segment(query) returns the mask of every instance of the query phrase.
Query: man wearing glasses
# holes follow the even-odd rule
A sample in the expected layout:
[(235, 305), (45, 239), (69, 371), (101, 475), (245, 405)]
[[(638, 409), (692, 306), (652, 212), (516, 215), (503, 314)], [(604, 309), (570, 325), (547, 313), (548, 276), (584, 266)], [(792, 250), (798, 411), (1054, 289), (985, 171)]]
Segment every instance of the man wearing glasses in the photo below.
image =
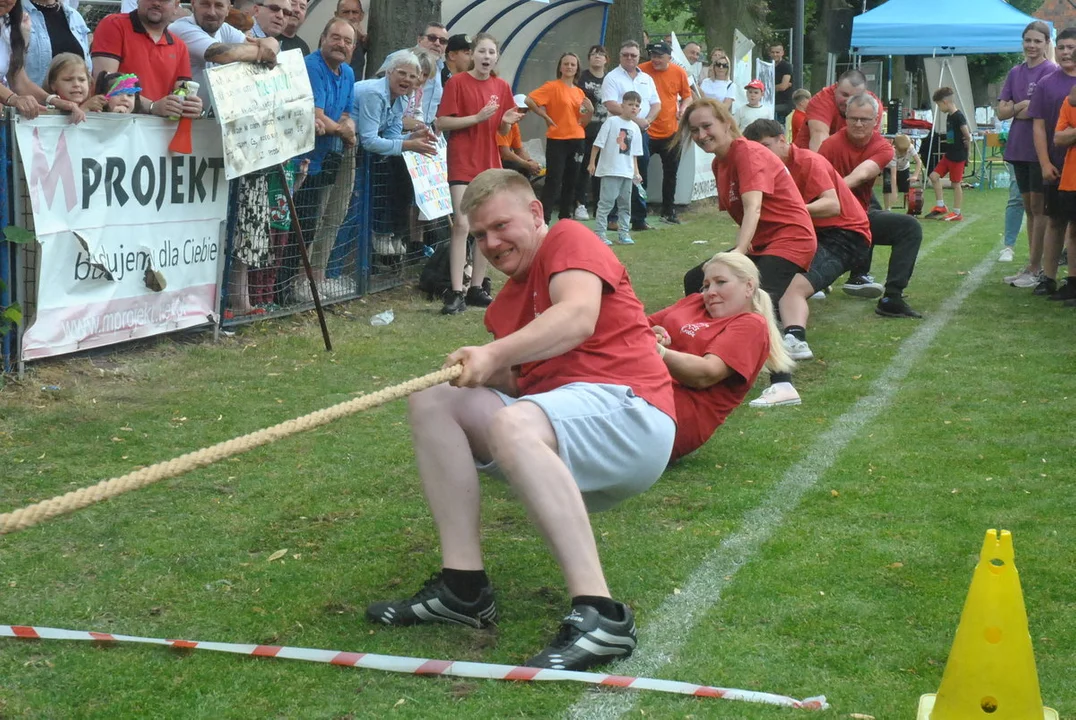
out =
[(248, 35), (254, 39), (279, 38), (289, 18), (293, 16), (290, 0), (269, 0), (256, 3), (253, 14), (254, 24)]
[(922, 239), (921, 225), (915, 217), (871, 208), (875, 180), (893, 157), (893, 146), (875, 129), (880, 113), (880, 104), (872, 94), (864, 93), (848, 98), (845, 109), (846, 126), (822, 142), (818, 151), (841, 175), (868, 215), (873, 246), (890, 245), (892, 249), (884, 291), (873, 282), (857, 283), (855, 292), (849, 290), (849, 284), (865, 277), (871, 268), (869, 256), (859, 267), (853, 267), (844, 291), (860, 297), (880, 297), (875, 313), (883, 317), (904, 318), (921, 318), (920, 314), (911, 308), (902, 297), (913, 273)]
[(417, 39), (417, 46), (426, 50), (438, 59), (437, 68), (424, 85), (421, 98), (422, 106), (422, 118), (431, 119), (436, 117), (443, 93), (442, 72), (445, 66), (444, 56), (449, 42), (449, 35), (447, 29), (439, 22), (430, 22), (421, 26)]
[[(638, 159), (638, 166), (645, 186), (650, 155), (648, 128), (661, 112), (661, 102), (653, 79), (638, 68), (641, 53), (639, 44), (633, 40), (623, 42), (619, 54), (619, 65), (605, 75), (602, 84), (601, 100), (611, 114), (621, 115), (620, 105), (625, 93), (629, 91), (636, 91), (642, 98), (639, 112), (634, 121), (639, 126), (643, 147), (642, 155)], [(631, 229), (636, 232), (653, 229), (647, 222), (647, 205), (640, 195), (637, 185), (632, 190)]]

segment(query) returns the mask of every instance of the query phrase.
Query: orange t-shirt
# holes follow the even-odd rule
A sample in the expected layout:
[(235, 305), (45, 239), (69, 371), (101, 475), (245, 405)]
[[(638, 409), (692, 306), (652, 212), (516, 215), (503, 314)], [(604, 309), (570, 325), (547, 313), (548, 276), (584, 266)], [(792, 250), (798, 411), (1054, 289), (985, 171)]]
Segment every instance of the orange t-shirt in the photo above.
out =
[(498, 147), (518, 148), (522, 146), (521, 134), (517, 123), (511, 125), (509, 132), (505, 135), (497, 134), (496, 143)]
[(561, 140), (584, 139), (585, 131), (581, 121), (580, 109), (584, 104), (585, 95), (581, 87), (567, 85), (558, 79), (549, 81), (530, 93), (529, 97), (539, 106), (544, 106), (548, 114), (557, 126), (547, 128), (547, 138)]
[(651, 61), (639, 64), (639, 69), (648, 75), (653, 79), (661, 104), (660, 112), (648, 129), (648, 135), (654, 139), (665, 139), (675, 134), (678, 129), (677, 111), (680, 99), (690, 99), (692, 95), (686, 70), (671, 62), (665, 71), (656, 71)]
[[(1061, 175), (1059, 189), (1063, 191), (1076, 191), (1076, 144), (1069, 147), (1066, 153)], [(1059, 116), (1055, 131), (1060, 131), (1076, 127), (1076, 110), (1066, 99), (1061, 105)]]

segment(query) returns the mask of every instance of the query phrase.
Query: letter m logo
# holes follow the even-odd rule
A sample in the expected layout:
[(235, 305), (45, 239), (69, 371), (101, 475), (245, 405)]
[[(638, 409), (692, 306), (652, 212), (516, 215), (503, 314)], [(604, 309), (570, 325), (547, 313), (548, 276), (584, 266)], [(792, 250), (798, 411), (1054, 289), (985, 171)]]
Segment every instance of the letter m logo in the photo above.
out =
[(66, 211), (70, 212), (77, 204), (76, 188), (71, 159), (67, 148), (66, 131), (62, 131), (57, 142), (52, 165), (50, 166), (40, 140), (38, 127), (33, 129), (32, 158), (29, 182), (29, 192), (32, 204), (35, 210), (51, 209), (58, 184), (62, 184), (65, 199)]

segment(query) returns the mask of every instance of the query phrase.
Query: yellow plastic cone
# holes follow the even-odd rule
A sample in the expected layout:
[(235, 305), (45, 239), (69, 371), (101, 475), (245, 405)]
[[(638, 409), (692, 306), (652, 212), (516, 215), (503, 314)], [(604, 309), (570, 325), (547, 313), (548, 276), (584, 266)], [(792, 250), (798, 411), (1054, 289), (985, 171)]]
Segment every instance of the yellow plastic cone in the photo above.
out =
[(1043, 708), (1026, 612), (1018, 574), (1014, 562), (1014, 552), (1010, 531), (992, 529), (987, 532), (938, 693), (921, 696), (917, 720), (1058, 720), (1056, 710)]

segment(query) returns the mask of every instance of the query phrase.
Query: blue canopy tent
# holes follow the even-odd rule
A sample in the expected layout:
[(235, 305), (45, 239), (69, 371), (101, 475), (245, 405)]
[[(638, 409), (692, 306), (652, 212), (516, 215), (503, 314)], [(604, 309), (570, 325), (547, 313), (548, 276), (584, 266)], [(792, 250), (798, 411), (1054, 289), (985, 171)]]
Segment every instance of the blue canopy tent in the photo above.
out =
[(861, 55), (959, 55), (989, 53), (1018, 53), (1022, 51), (1021, 34), (1025, 26), (1035, 19), (1001, 0), (889, 0), (877, 8), (854, 18), (851, 42), (852, 52)]

